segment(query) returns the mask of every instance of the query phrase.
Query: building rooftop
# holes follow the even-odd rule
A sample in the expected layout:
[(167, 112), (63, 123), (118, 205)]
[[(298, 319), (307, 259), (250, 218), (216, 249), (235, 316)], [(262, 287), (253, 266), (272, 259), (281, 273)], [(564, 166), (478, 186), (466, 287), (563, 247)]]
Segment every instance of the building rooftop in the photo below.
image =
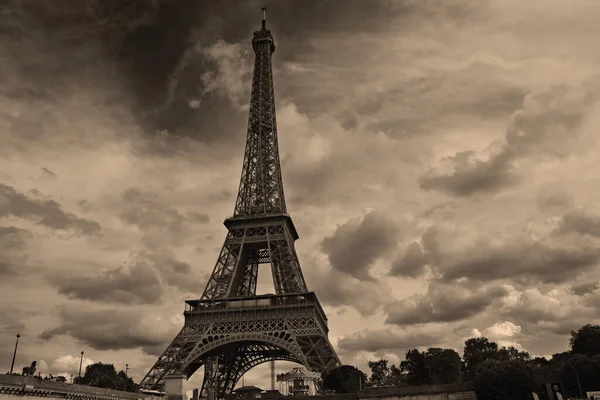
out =
[(255, 386), (243, 386), (239, 388), (234, 390), (235, 393), (252, 392), (257, 391), (261, 392), (263, 391), (262, 389)]

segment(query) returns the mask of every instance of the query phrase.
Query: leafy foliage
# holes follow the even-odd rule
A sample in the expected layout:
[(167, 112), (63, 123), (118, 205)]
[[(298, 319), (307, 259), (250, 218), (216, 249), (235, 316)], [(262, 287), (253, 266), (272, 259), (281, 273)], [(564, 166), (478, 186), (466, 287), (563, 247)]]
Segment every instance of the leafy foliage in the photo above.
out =
[(408, 386), (429, 385), (431, 380), (426, 362), (426, 354), (416, 349), (406, 351), (405, 360), (400, 363), (400, 370), (406, 374), (406, 382)]
[(397, 387), (402, 387), (407, 385), (406, 378), (405, 374), (403, 373), (401, 369), (396, 366), (397, 365), (392, 364), (389, 375), (386, 381), (386, 384), (389, 385)]
[(130, 392), (138, 391), (138, 385), (122, 371), (117, 372), (112, 364), (95, 363), (87, 366), (84, 375), (81, 379), (76, 378), (76, 382), (75, 383), (84, 385), (117, 390), (126, 390)]
[(371, 375), (369, 379), (369, 386), (382, 386), (386, 385), (390, 374), (390, 370), (387, 364), (388, 360), (383, 359), (376, 361), (369, 361), (368, 365), (371, 371)]
[(425, 354), (425, 365), (428, 376), (427, 382), (430, 384), (449, 384), (457, 382), (461, 376), (462, 362), (459, 354), (454, 349), (429, 348)]
[(494, 359), (489, 359), (478, 365), (475, 380), (474, 382), (478, 400), (498, 400), (527, 399), (532, 398), (531, 394), (536, 388), (533, 371), (533, 367), (529, 364), (522, 360), (499, 361)]
[(576, 331), (572, 331), (570, 341), (572, 353), (586, 355), (592, 357), (600, 354), (600, 325), (593, 325), (587, 324)]
[(571, 394), (579, 394), (579, 387), (581, 387), (583, 392), (590, 391), (600, 390), (600, 360), (600, 356), (590, 357), (579, 354), (573, 354), (572, 357), (562, 363), (559, 372), (560, 379), (564, 384), (564, 389)]
[(531, 398), (531, 391), (538, 392), (543, 383), (562, 382), (563, 396), (578, 396), (581, 392), (600, 390), (600, 325), (586, 325), (571, 333), (571, 350), (554, 354), (550, 360), (543, 357), (531, 358), (530, 354), (512, 346), (499, 348), (498, 344), (484, 337), (470, 338), (465, 342), (463, 360), (453, 349), (429, 348), (425, 353), (413, 348), (405, 353), (405, 360), (400, 363), (399, 368), (394, 365), (388, 366), (388, 360), (369, 361), (371, 373), (369, 380), (370, 386), (411, 386), (433, 384), (448, 384), (467, 380), (474, 381), (478, 394), (478, 399), (487, 400), (506, 400)]
[(474, 380), (477, 367), (485, 361), (489, 359), (497, 359), (498, 355), (498, 345), (494, 342), (490, 342), (486, 337), (480, 337), (478, 338), (474, 338), (468, 339), (465, 343), (463, 358), (468, 376), (472, 380)]
[(514, 347), (512, 346), (507, 348), (503, 346), (498, 352), (498, 359), (503, 361), (514, 360), (530, 360), (530, 356), (528, 352), (520, 351)]
[(389, 368), (387, 364), (388, 360), (383, 359), (376, 361), (369, 361), (368, 365), (371, 371), (371, 376), (368, 381), (368, 385), (373, 387), (386, 386), (393, 386), (397, 387), (406, 386), (406, 377), (402, 370), (393, 364)]
[(343, 365), (333, 369), (322, 376), (323, 382), (323, 388), (327, 390), (332, 390), (338, 393), (356, 393), (366, 386), (367, 376), (361, 371), (353, 366), (347, 365)]

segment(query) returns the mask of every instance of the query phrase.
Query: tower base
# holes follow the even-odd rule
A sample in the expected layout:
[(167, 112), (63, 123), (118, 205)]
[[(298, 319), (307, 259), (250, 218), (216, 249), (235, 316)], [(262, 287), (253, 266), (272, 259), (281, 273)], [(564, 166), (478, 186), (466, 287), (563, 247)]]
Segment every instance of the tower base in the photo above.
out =
[(166, 376), (176, 371), (177, 367), (188, 378), (201, 367), (205, 365), (205, 376), (202, 394), (212, 399), (222, 399), (231, 392), (243, 374), (259, 364), (273, 360), (285, 360), (304, 365), (309, 370), (322, 373), (341, 364), (328, 339), (327, 319), (314, 292), (286, 295), (269, 295), (211, 300), (188, 300), (185, 314), (185, 325), (140, 384), (147, 389), (157, 389), (163, 384)]

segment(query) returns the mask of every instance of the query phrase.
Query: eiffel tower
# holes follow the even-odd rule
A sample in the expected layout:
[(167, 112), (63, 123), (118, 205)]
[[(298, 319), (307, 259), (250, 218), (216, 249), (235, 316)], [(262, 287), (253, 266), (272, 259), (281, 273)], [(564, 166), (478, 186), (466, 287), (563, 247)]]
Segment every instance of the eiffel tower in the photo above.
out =
[[(239, 379), (250, 369), (262, 363), (275, 360), (296, 362), (315, 372), (322, 372), (340, 365), (340, 361), (328, 338), (327, 319), (314, 292), (308, 291), (294, 247), (298, 234), (286, 208), (278, 149), (272, 67), (272, 54), (275, 50), (274, 38), (266, 28), (266, 12), (263, 7), (262, 29), (254, 33), (252, 41), (255, 57), (246, 145), (240, 184), (233, 216), (224, 221), (228, 233), (212, 274), (200, 299), (186, 301), (185, 325), (140, 383), (145, 389), (161, 389), (166, 375), (182, 372), (188, 378), (204, 365), (204, 380), (201, 393), (210, 400), (221, 399), (232, 391)], [(255, 295), (259, 264), (270, 264), (276, 295)]]

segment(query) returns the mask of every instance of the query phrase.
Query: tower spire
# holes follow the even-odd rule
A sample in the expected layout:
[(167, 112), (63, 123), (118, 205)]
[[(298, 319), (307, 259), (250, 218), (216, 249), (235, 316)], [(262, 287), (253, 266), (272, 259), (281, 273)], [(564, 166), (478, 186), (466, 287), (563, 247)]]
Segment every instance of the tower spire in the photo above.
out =
[(270, 31), (266, 30), (266, 8), (263, 8), (262, 30), (254, 32), (252, 42), (255, 58), (249, 112), (246, 147), (239, 189), (234, 211), (234, 217), (247, 217), (263, 215), (283, 214), (287, 213), (282, 181), (278, 145), (273, 82), (272, 62), (271, 57), (275, 49), (274, 39)]
[(266, 7), (263, 7), (261, 8), (262, 12), (262, 29), (263, 31), (266, 30)]

